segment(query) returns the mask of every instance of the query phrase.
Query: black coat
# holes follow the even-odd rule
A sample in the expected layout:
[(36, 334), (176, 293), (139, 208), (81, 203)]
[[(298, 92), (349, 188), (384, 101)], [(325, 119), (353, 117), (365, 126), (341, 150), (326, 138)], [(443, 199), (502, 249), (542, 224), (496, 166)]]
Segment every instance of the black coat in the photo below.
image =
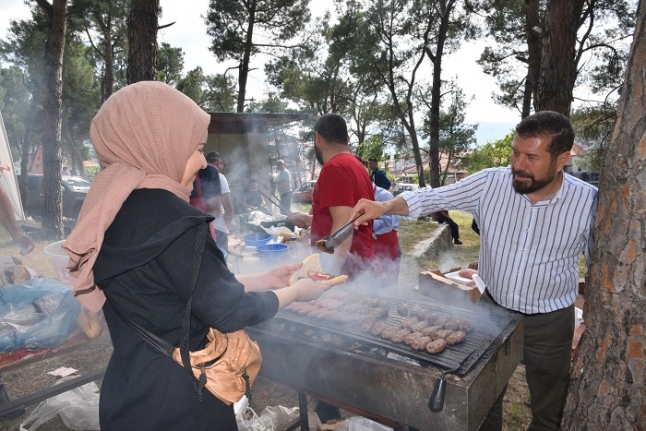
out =
[[(179, 341), (183, 312), (192, 289), (192, 264), (198, 224), (213, 219), (167, 191), (155, 189), (138, 189), (131, 194), (106, 232), (104, 242), (94, 268), (95, 281), (128, 317), (146, 329), (177, 347)], [(108, 303), (103, 308), (114, 348), (102, 385), (100, 401), (100, 421), (102, 430), (237, 430), (232, 406), (227, 406), (205, 390), (205, 403), (199, 403), (191, 374), (177, 363), (148, 344), (116, 315)], [(212, 326), (223, 332), (230, 332), (270, 319), (278, 311), (278, 299), (273, 292), (247, 293), (226, 266), (221, 253), (209, 235), (206, 244), (196, 290), (193, 299), (191, 330), (191, 350), (199, 349), (205, 344), (208, 327)]]

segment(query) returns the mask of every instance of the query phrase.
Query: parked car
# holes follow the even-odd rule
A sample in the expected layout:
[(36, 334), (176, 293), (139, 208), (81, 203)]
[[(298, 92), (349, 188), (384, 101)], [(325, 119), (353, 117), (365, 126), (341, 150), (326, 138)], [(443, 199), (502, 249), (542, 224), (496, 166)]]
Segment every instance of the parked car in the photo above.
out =
[[(69, 218), (76, 218), (79, 212), (90, 187), (91, 183), (84, 178), (76, 176), (62, 176), (62, 194), (63, 216)], [(38, 216), (42, 216), (44, 203), (43, 184), (43, 174), (30, 174), (28, 176), (28, 201), (24, 209), (28, 215)]]
[(400, 194), (405, 191), (409, 191), (416, 190), (419, 188), (419, 184), (409, 183), (397, 183), (394, 188), (393, 191), (393, 195), (396, 196)]
[(312, 195), (314, 187), (316, 183), (316, 180), (311, 180), (304, 183), (297, 189), (292, 193), (292, 200), (296, 202), (300, 202), (311, 203), (312, 201)]

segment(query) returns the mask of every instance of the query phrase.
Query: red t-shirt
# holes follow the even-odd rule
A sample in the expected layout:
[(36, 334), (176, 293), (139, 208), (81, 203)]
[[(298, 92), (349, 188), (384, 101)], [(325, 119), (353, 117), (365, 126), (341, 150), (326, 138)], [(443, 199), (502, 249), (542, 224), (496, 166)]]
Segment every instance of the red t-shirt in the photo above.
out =
[[(354, 207), (357, 202), (362, 198), (374, 200), (373, 187), (366, 168), (351, 153), (340, 153), (326, 162), (323, 166), (313, 192), (312, 211), (313, 217), (311, 229), (311, 239), (312, 247), (320, 239), (332, 233), (332, 219), (329, 208), (340, 206)], [(353, 277), (367, 269), (366, 261), (371, 261), (375, 259), (372, 245), (372, 221), (366, 226), (361, 226), (358, 230), (354, 230), (351, 249), (343, 268), (343, 274)]]

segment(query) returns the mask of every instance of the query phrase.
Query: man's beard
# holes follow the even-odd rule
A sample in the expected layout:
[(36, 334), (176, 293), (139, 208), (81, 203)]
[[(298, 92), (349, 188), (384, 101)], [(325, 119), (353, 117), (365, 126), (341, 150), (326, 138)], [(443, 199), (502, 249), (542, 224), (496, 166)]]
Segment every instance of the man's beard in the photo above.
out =
[(316, 159), (319, 163), (322, 167), (324, 163), (323, 159), (322, 154), (318, 147), (315, 145), (314, 147)]
[(550, 165), (550, 169), (545, 178), (537, 180), (533, 175), (525, 171), (518, 171), (512, 168), (512, 174), (515, 176), (531, 179), (530, 183), (522, 182), (514, 178), (513, 185), (516, 192), (520, 194), (527, 194), (536, 192), (542, 189), (552, 182), (556, 177), (557, 174), (556, 169), (556, 160), (553, 160)]

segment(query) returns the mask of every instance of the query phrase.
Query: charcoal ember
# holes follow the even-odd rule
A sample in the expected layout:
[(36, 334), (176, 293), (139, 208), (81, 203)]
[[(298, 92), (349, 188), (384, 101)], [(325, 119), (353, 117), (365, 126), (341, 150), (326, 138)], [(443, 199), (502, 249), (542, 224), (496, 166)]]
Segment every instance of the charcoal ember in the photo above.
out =
[(432, 341), (433, 341), (431, 337), (421, 336), (423, 337), (419, 337), (412, 343), (411, 344), (411, 348), (418, 351), (425, 350), (426, 346)]
[(474, 326), (472, 322), (462, 320), (459, 326), (459, 330), (464, 332), (466, 333), (470, 332), (473, 328)]
[(392, 333), (390, 339), (394, 342), (399, 343), (403, 342), (405, 337), (410, 333), (407, 329), (400, 329)]
[(376, 336), (381, 336), (384, 330), (386, 330), (390, 326), (385, 323), (381, 321), (377, 321), (372, 327), (371, 329), (371, 333)]
[(415, 340), (424, 336), (421, 332), (412, 332), (407, 335), (404, 338), (403, 342), (408, 345), (410, 346)]
[(448, 344), (446, 340), (442, 339), (438, 339), (430, 342), (425, 346), (425, 350), (429, 353), (432, 354), (436, 354), (440, 353), (446, 349), (447, 345)]
[(452, 345), (460, 343), (465, 339), (466, 335), (464, 332), (460, 331), (453, 331), (452, 334), (448, 335), (445, 339), (448, 344)]
[(421, 332), (424, 336), (431, 336), (439, 330), (443, 328), (440, 326), (428, 326), (424, 328), (423, 328)]
[(411, 325), (410, 328), (411, 332), (421, 332), (426, 326), (427, 328), (427, 324), (425, 321), (421, 321)]
[(414, 316), (404, 320), (401, 324), (401, 327), (404, 328), (411, 328), (411, 326), (418, 323), (419, 321), (417, 317), (415, 316)]

